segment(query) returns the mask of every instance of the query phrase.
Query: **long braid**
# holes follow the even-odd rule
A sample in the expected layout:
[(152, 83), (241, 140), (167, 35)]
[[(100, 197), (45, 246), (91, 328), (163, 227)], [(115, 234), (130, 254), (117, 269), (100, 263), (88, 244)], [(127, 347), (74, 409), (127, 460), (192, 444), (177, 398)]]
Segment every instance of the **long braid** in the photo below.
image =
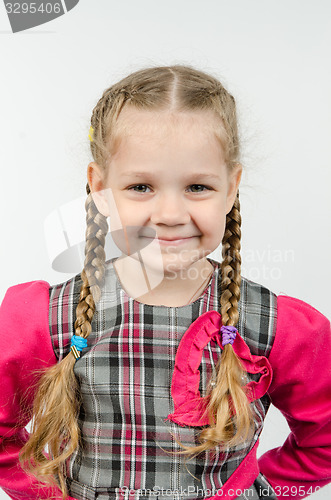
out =
[(87, 228), (86, 233), (85, 257), (84, 268), (81, 274), (83, 283), (81, 288), (79, 302), (76, 309), (75, 335), (87, 338), (91, 331), (91, 324), (95, 310), (95, 303), (99, 301), (101, 293), (100, 288), (103, 283), (105, 271), (105, 238), (108, 231), (108, 226), (107, 219), (97, 209), (94, 203), (88, 183), (86, 189), (88, 196), (85, 203)]
[[(21, 464), (28, 470), (33, 471), (35, 475), (44, 481), (48, 479), (51, 484), (56, 484), (53, 478), (56, 477), (63, 492), (63, 499), (67, 493), (64, 478), (64, 462), (76, 449), (79, 443), (80, 433), (78, 422), (78, 417), (80, 406), (80, 399), (78, 383), (74, 372), (75, 358), (70, 352), (62, 361), (46, 371), (40, 380), (38, 391), (35, 398), (33, 411), (34, 417), (30, 439), (22, 449), (20, 457)], [(75, 334), (87, 338), (91, 331), (91, 324), (95, 309), (95, 304), (100, 298), (100, 289), (105, 273), (105, 239), (108, 229), (107, 219), (98, 212), (87, 184), (88, 196), (85, 205), (87, 222), (84, 269), (81, 274), (83, 283), (81, 288), (79, 302), (76, 309)], [(51, 461), (42, 453), (48, 444)], [(59, 418), (54, 419), (52, 413), (56, 407)], [(47, 406), (43, 403), (48, 402)]]
[[(234, 351), (231, 344), (225, 344), (218, 364), (217, 371), (216, 386), (211, 392), (209, 406), (210, 415), (216, 418), (215, 434), (214, 438), (221, 442), (226, 442), (227, 446), (233, 446), (248, 438), (252, 429), (252, 415), (250, 406), (245, 392), (242, 388), (246, 373)], [(241, 220), (239, 194), (239, 190), (232, 208), (226, 218), (226, 227), (222, 242), (221, 285), (221, 295), (220, 300), (222, 324), (236, 326), (239, 318), (238, 306), (240, 298), (241, 270), (241, 257), (240, 253), (241, 245)], [(230, 416), (234, 414), (235, 418), (234, 423)]]
[(240, 298), (241, 270), (241, 257), (240, 253), (241, 245), (241, 216), (240, 211), (239, 190), (232, 208), (226, 218), (226, 226), (222, 242), (222, 253), (221, 274), (221, 295), (220, 300), (222, 321), (223, 325), (236, 325), (239, 318), (238, 305)]

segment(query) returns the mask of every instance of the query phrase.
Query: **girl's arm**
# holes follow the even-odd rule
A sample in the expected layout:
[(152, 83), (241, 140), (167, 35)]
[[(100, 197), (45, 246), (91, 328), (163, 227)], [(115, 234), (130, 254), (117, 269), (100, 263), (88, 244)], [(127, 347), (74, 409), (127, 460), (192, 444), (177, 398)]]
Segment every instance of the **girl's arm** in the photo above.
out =
[(18, 459), (19, 451), (28, 438), (28, 434), (25, 428), (29, 421), (29, 413), (34, 399), (35, 385), (38, 379), (35, 372), (55, 364), (57, 360), (53, 351), (49, 330), (48, 312), (49, 302), (49, 284), (44, 281), (33, 281), (10, 287), (7, 291), (0, 308), (0, 381), (1, 385), (0, 398), (0, 486), (13, 500), (33, 500), (50, 498), (51, 494), (58, 493), (57, 498), (62, 498), (60, 491), (45, 487), (41, 487), (36, 480), (29, 476), (21, 469)]
[(272, 402), (287, 419), (291, 432), (282, 446), (271, 450), (260, 457), (259, 462), (261, 472), (265, 475), (275, 489), (277, 497), (284, 500), (291, 498), (299, 499), (305, 497), (331, 481), (331, 342), (330, 321), (318, 311), (301, 300), (286, 296), (277, 296), (277, 325), (275, 341), (269, 357), (273, 370), (273, 379), (269, 391)]

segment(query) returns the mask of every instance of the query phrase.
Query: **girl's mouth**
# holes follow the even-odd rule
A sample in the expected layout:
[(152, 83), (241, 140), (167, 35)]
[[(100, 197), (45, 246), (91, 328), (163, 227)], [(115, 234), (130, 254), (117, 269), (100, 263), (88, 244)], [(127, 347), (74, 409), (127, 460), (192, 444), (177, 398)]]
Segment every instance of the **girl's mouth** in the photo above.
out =
[(161, 245), (170, 246), (177, 246), (186, 243), (194, 237), (188, 237), (186, 238), (182, 238), (170, 240), (168, 239), (164, 239), (158, 238), (158, 240)]

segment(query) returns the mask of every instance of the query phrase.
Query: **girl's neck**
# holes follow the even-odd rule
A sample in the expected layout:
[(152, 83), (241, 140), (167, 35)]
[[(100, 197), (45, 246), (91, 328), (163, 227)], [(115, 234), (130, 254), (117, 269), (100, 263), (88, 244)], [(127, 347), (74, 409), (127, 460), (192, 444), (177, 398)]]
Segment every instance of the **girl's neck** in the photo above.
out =
[(193, 263), (187, 268), (177, 272), (173, 271), (168, 275), (164, 276), (161, 282), (155, 277), (160, 274), (152, 271), (154, 270), (144, 268), (139, 260), (129, 257), (116, 259), (113, 263), (114, 267), (122, 287), (126, 292), (130, 296), (139, 302), (151, 305), (161, 305), (169, 307), (178, 307), (186, 305), (193, 302), (201, 296), (209, 283), (215, 267), (205, 258)]

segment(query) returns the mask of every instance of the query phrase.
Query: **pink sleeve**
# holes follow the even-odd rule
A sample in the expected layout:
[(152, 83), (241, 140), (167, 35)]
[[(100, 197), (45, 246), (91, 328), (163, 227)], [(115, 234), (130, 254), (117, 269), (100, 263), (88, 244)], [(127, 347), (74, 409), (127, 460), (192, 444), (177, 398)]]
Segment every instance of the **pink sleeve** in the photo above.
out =
[(269, 358), (273, 371), (273, 378), (269, 391), (272, 402), (287, 419), (291, 432), (282, 446), (271, 450), (260, 457), (259, 462), (260, 469), (275, 489), (277, 497), (284, 500), (290, 498), (300, 499), (305, 497), (331, 481), (331, 342), (330, 321), (316, 309), (301, 300), (286, 296), (277, 296), (277, 324), (275, 340)]
[(52, 492), (60, 494), (55, 498), (63, 498), (59, 491), (44, 487), (38, 488), (38, 482), (23, 472), (18, 461), (18, 453), (29, 435), (24, 428), (29, 421), (29, 414), (34, 398), (34, 391), (33, 387), (38, 379), (35, 374), (36, 370), (44, 369), (56, 363), (56, 358), (52, 347), (48, 322), (49, 294), (49, 284), (44, 281), (33, 281), (10, 287), (7, 291), (0, 308), (0, 379), (1, 383), (0, 402), (0, 486), (13, 500), (32, 500), (49, 498)]

